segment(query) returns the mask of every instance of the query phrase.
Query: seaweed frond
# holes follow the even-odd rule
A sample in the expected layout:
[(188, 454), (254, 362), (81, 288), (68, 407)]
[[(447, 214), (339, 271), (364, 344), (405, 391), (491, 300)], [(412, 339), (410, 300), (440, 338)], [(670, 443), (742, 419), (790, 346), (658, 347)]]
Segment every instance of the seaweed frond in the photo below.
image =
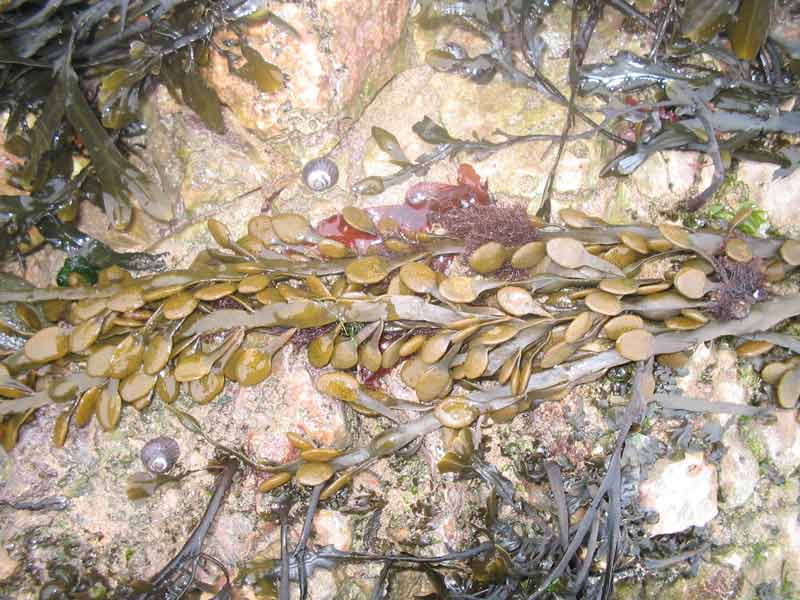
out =
[(294, 335), (291, 340), (291, 342), (294, 347), (301, 348), (308, 346), (313, 341), (321, 336), (326, 334), (333, 330), (337, 325), (333, 323), (317, 327), (313, 327), (305, 329), (299, 329)]

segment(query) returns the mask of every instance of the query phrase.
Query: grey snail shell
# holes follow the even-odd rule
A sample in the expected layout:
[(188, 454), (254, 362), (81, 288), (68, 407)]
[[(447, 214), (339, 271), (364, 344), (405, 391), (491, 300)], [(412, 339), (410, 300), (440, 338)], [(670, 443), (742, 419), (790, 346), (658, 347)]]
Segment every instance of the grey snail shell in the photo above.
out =
[(180, 455), (180, 449), (178, 444), (173, 438), (162, 436), (148, 441), (142, 449), (140, 453), (140, 457), (146, 469), (152, 473), (157, 474), (163, 474), (169, 472), (175, 465)]
[(322, 157), (311, 160), (307, 163), (303, 170), (303, 179), (306, 185), (312, 190), (316, 192), (320, 192), (330, 188), (336, 184), (338, 180), (339, 174), (337, 165), (330, 159), (326, 157)]

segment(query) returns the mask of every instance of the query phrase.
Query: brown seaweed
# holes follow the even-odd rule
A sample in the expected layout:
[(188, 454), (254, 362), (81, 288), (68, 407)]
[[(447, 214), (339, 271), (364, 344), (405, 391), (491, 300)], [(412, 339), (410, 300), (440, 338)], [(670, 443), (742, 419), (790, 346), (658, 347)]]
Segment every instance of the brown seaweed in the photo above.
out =
[[(498, 72), (517, 85), (527, 86), (568, 109), (560, 144), (542, 201), (541, 214), (547, 215), (552, 179), (575, 115), (595, 131), (625, 146), (622, 152), (605, 167), (604, 174), (629, 175), (655, 152), (670, 150), (704, 152), (714, 160), (715, 172), (711, 185), (699, 195), (687, 201), (686, 207), (692, 212), (711, 199), (722, 184), (727, 167), (721, 158), (724, 147), (734, 159), (760, 157), (770, 160), (786, 160), (771, 155), (769, 132), (792, 136), (797, 131), (797, 112), (782, 110), (783, 101), (796, 92), (796, 82), (787, 76), (786, 64), (790, 58), (767, 38), (773, 2), (710, 0), (688, 1), (677, 24), (672, 3), (659, 23), (622, 0), (607, 3), (656, 34), (650, 56), (639, 56), (626, 51), (615, 55), (608, 64), (582, 65), (595, 23), (599, 20), (601, 1), (574, 6), (570, 50), (571, 97), (565, 97), (538, 71), (538, 61), (545, 47), (536, 33), (546, 14), (549, 2), (514, 2), (500, 2), (496, 14), (483, 10), (480, 2), (425, 2), (419, 20), (430, 28), (448, 20), (479, 33), (492, 45), (489, 51), (472, 58), (462, 46), (451, 43), (428, 54), (428, 63), (436, 70), (453, 73), (483, 85)], [(606, 98), (606, 117), (600, 125), (592, 122), (575, 102), (575, 88), (583, 95), (598, 95)], [(610, 132), (615, 122), (636, 124), (633, 143)], [(713, 53), (719, 68), (698, 65), (690, 58), (703, 51)], [(529, 71), (515, 63), (511, 52), (521, 41)], [(714, 37), (725, 29), (737, 56), (732, 56)], [(736, 58), (751, 63), (752, 77), (738, 74)], [(661, 45), (668, 34), (677, 39), (678, 31), (692, 41)], [(660, 101), (653, 104), (650, 88), (658, 88)], [(788, 136), (783, 143), (793, 148), (795, 142)], [(510, 35), (516, 21), (518, 36)], [(735, 104), (729, 101), (732, 94), (738, 97)], [(619, 110), (626, 104), (637, 109)], [(579, 13), (587, 15), (581, 26)], [(762, 108), (772, 106), (767, 116)]]
[[(800, 244), (794, 240), (753, 238), (733, 231), (747, 216), (733, 215), (723, 230), (694, 232), (670, 225), (612, 225), (574, 210), (562, 211), (563, 226), (550, 226), (494, 204), (484, 183), (464, 170), (457, 184), (420, 184), (410, 197), (453, 205), (416, 226), (390, 220), (395, 216), (351, 208), (331, 218), (361, 233), (367, 247), (349, 245), (295, 215), (262, 215), (239, 241), (214, 220), (208, 226), (220, 247), (207, 250), (187, 270), (133, 278), (126, 272), (106, 271), (98, 287), (1, 290), (0, 302), (59, 303), (59, 312), (52, 311), (7, 329), (25, 342), (1, 364), (0, 387), (3, 442), (11, 450), (19, 429), (40, 405), (66, 403), (53, 432), (59, 445), (68, 442), (68, 424), (91, 405), (102, 428), (114, 429), (125, 412), (122, 397), (138, 410), (169, 410), (182, 426), (249, 468), (270, 474), (260, 489), (280, 494), (281, 557), (271, 576), (282, 599), (290, 596), (290, 581), (297, 581), (305, 598), (309, 573), (345, 561), (378, 561), (384, 564), (372, 597), (381, 597), (384, 582), (401, 568), (423, 569), (441, 597), (611, 597), (630, 541), (625, 527), (632, 510), (625, 496), (626, 474), (620, 461), (626, 440), (650, 403), (671, 414), (713, 410), (763, 419), (772, 408), (696, 402), (653, 392), (652, 357), (666, 357), (722, 336), (735, 336), (797, 352), (796, 338), (771, 330), (800, 315), (798, 295), (770, 297), (771, 285), (791, 277), (800, 263)], [(615, 123), (647, 123), (605, 173), (627, 175), (660, 150), (700, 150), (716, 162), (713, 185), (694, 200), (696, 205), (713, 196), (724, 175), (723, 152), (735, 157), (759, 152), (758, 136), (797, 133), (797, 115), (790, 111), (755, 114), (755, 105), (776, 106), (791, 93), (788, 85), (775, 85), (775, 60), (748, 78), (691, 68), (668, 38), (671, 7), (660, 24), (621, 0), (608, 4), (658, 34), (649, 59), (619, 54), (610, 65), (580, 67), (601, 5), (592, 2), (581, 26), (581, 5), (573, 6), (570, 98), (560, 95), (537, 71), (542, 48), (535, 32), (543, 21), (549, 2), (508, 2), (489, 15), (483, 2), (423, 2), (423, 20), (455, 19), (492, 41), (492, 50), (473, 58), (455, 44), (432, 56), (442, 69), (484, 84), (498, 73), (544, 94), (569, 110), (561, 136), (508, 136), (498, 132), (499, 142), (460, 140), (426, 117), (413, 130), (436, 149), (411, 162), (390, 132), (375, 127), (372, 137), (400, 170), (387, 178), (370, 177), (356, 185), (364, 194), (424, 173), (433, 162), (465, 151), (479, 158), (513, 142), (545, 140), (563, 145), (583, 134), (569, 134), (573, 117), (586, 120), (576, 98), (578, 88), (607, 97), (606, 121), (589, 129), (588, 136)], [(437, 467), (449, 477), (479, 478), (490, 490), (481, 542), (436, 558), (396, 553), (347, 552), (309, 546), (311, 523), (320, 503), (341, 497), (355, 474), (381, 459), (415, 449), (424, 435), (445, 427), (454, 432)], [(302, 448), (297, 461), (267, 466), (217, 441), (179, 402), (209, 403), (228, 385), (253, 385), (271, 375), (270, 359), (297, 331), (308, 350), (320, 390), (385, 428), (360, 448)], [(616, 420), (617, 439), (604, 467), (592, 470), (593, 481), (576, 491), (556, 462), (533, 461), (552, 491), (549, 523), (514, 493), (511, 483), (473, 445), (473, 422), (502, 422), (630, 363), (637, 363), (632, 400)], [(227, 581), (214, 597), (231, 597), (233, 587), (223, 564), (202, 552), (203, 540), (237, 468), (233, 459), (226, 462), (208, 509), (184, 548), (145, 588), (140, 598), (174, 597), (203, 584), (195, 577), (198, 566), (218, 566)], [(224, 126), (218, 99), (196, 76), (196, 66), (181, 50), (205, 39), (213, 27), (208, 24), (171, 40), (163, 53), (165, 81), (217, 132)], [(55, 89), (77, 103), (67, 127), (96, 128), (68, 80), (89, 60), (100, 60), (112, 43), (100, 39), (88, 49), (75, 46), (76, 61)], [(103, 2), (79, 15), (76, 37), (118, 5), (121, 21), (107, 40), (121, 40), (137, 31), (137, 4)], [(645, 555), (640, 565), (652, 569), (699, 561), (709, 544), (699, 541)], [(403, 402), (368, 384), (368, 374), (395, 368), (418, 400)], [(787, 362), (776, 381), (779, 410), (797, 406), (799, 370)], [(279, 76), (246, 52), (238, 74), (272, 90)], [(289, 550), (291, 506), (304, 487), (311, 493), (298, 543)], [(479, 276), (435, 274), (434, 258), (460, 256)], [(619, 108), (615, 95), (638, 93), (662, 89), (668, 100)], [(501, 503), (533, 520), (535, 534), (521, 534), (498, 514)], [(643, 279), (639, 271), (651, 260), (669, 264), (665, 277)], [(62, 115), (43, 113), (37, 138), (51, 137)], [(467, 563), (464, 580), (443, 577), (438, 568), (453, 561)], [(56, 9), (50, 3), (17, 25), (28, 30)], [(760, 56), (768, 45), (754, 29), (749, 44)], [(520, 48), (529, 65), (526, 73), (506, 51)], [(267, 336), (266, 352), (244, 344), (249, 337)], [(7, 63), (42, 69), (35, 60), (12, 56)], [(111, 185), (138, 184), (137, 173), (128, 171), (129, 179)], [(155, 488), (161, 481), (149, 478), (138, 483)], [(584, 514), (572, 528), (568, 521), (580, 510)], [(591, 569), (602, 561), (602, 575)]]
[[(348, 553), (308, 547), (309, 524), (318, 504), (342, 496), (356, 473), (415, 444), (427, 434), (447, 426), (455, 432), (437, 468), (456, 477), (479, 478), (492, 490), (492, 498), (524, 513), (537, 514), (518, 497), (508, 479), (482, 457), (472, 441), (472, 425), (479, 416), (499, 422), (529, 410), (619, 366), (681, 351), (717, 337), (762, 335), (800, 314), (798, 296), (769, 297), (769, 281), (783, 281), (800, 263), (800, 244), (793, 240), (753, 238), (732, 230), (750, 216), (746, 210), (726, 220), (726, 231), (691, 231), (672, 225), (610, 225), (572, 209), (561, 211), (565, 226), (545, 226), (516, 211), (489, 204), (444, 212), (437, 234), (369, 223), (370, 214), (346, 210), (347, 221), (377, 234), (370, 254), (324, 259), (325, 239), (298, 215), (257, 216), (247, 232), (259, 241), (247, 249), (216, 221), (208, 224), (223, 249), (203, 253), (191, 268), (134, 278), (117, 267), (102, 273), (99, 286), (41, 289), (16, 284), (0, 292), (0, 302), (62, 303), (58, 312), (48, 310), (43, 318), (25, 309), (15, 329), (26, 339), (22, 348), (4, 360), (0, 387), (3, 436), (12, 441), (18, 429), (36, 408), (54, 402), (66, 403), (58, 423), (90, 419), (89, 405), (102, 428), (113, 429), (129, 410), (119, 398), (141, 410), (167, 409), (186, 428), (238, 463), (268, 476), (260, 487), (266, 494), (308, 488), (312, 496), (298, 545), (288, 550), (288, 507), (284, 516), (281, 567), (270, 575), (285, 598), (291, 581), (298, 581), (303, 595), (310, 572), (344, 561), (375, 560), (391, 566), (387, 572), (455, 561), (469, 561), (470, 580), (453, 592), (510, 594), (524, 584), (543, 593), (555, 581), (575, 593), (592, 588), (603, 598), (612, 594), (617, 555), (627, 553), (623, 516), (630, 508), (621, 495), (619, 453), (646, 400), (674, 413), (686, 406), (676, 399), (649, 396), (644, 370), (637, 378), (637, 399), (621, 422), (618, 443), (594, 495), (568, 496), (563, 474), (552, 465), (544, 465), (553, 493), (554, 528), (541, 526), (541, 539), (520, 538), (502, 519), (493, 518), (485, 543), (435, 558), (373, 553)], [(320, 389), (364, 417), (381, 420), (386, 427), (363, 446), (317, 449), (298, 439), (300, 458), (282, 465), (265, 464), (219, 441), (175, 401), (212, 402), (225, 385), (253, 385), (270, 375), (269, 357), (294, 336), (295, 328), (323, 335), (333, 351), (323, 352), (324, 342), (308, 345)], [(434, 255), (464, 255), (465, 262), (489, 243), (525, 272), (512, 295), (497, 274), (436, 276), (428, 264)], [(401, 401), (359, 379), (363, 367), (398, 370), (403, 382), (415, 391), (417, 401)], [(147, 588), (153, 599), (194, 584), (174, 560)], [(202, 553), (195, 535), (179, 556), (182, 566), (220, 565)], [(640, 279), (638, 271), (651, 259), (674, 263), (664, 278)], [(478, 235), (475, 228), (494, 233), (476, 248), (447, 236)], [(168, 480), (150, 477), (132, 481), (146, 494)], [(607, 564), (603, 579), (589, 574), (602, 549)], [(576, 529), (565, 526), (577, 505), (588, 510)], [(772, 332), (769, 342), (794, 348), (794, 340)], [(781, 407), (796, 399), (795, 389), (779, 392)], [(260, 348), (243, 345), (249, 335), (266, 341)], [(535, 303), (537, 311), (517, 310), (514, 302)], [(280, 253), (291, 247), (298, 259), (290, 260)], [(544, 559), (553, 569), (531, 567)], [(37, 381), (38, 393), (21, 384)], [(66, 428), (57, 443), (70, 443)], [(762, 417), (765, 411), (734, 413)], [(222, 597), (234, 588), (226, 583)]]
[[(143, 586), (144, 590), (133, 596), (140, 600), (165, 600), (169, 598), (178, 598), (182, 596), (195, 585), (196, 572), (200, 562), (206, 561), (221, 567), (219, 562), (202, 552), (202, 546), (215, 518), (223, 503), (238, 468), (238, 462), (229, 460), (223, 463), (221, 471), (217, 478), (213, 494), (203, 515), (190, 536), (176, 556)], [(231, 587), (224, 567), (223, 571), (228, 581), (226, 587)]]
[[(136, 207), (158, 220), (172, 219), (171, 200), (130, 160), (127, 141), (136, 134), (141, 103), (158, 77), (214, 131), (224, 132), (219, 100), (198, 71), (197, 56), (217, 29), (258, 14), (268, 16), (258, 3), (233, 0), (218, 2), (103, 1), (92, 4), (49, 1), (32, 13), (27, 6), (11, 5), (3, 8), (2, 50), (0, 54), (0, 78), (3, 82), (0, 105), (10, 113), (6, 126), (6, 148), (26, 160), (12, 181), (28, 194), (2, 198), (0, 213), (0, 256), (7, 257), (32, 228), (52, 218), (67, 203), (77, 204), (84, 197), (78, 192), (95, 186), (94, 200), (100, 204), (115, 227), (126, 228)], [(243, 39), (241, 49), (246, 62), (237, 72), (263, 86), (268, 65)], [(90, 162), (78, 176), (71, 177), (73, 155), (88, 155)], [(25, 118), (29, 112), (37, 116), (34, 126), (28, 126)], [(47, 221), (52, 241), (61, 232)], [(86, 97), (86, 89), (98, 89), (96, 98)]]
[[(424, 141), (434, 146), (434, 150), (422, 154), (413, 161), (393, 159), (394, 163), (401, 167), (393, 174), (382, 176), (369, 175), (354, 184), (352, 190), (355, 194), (372, 195), (382, 193), (386, 188), (403, 183), (413, 176), (424, 176), (434, 163), (461, 155), (467, 155), (476, 160), (481, 160), (500, 150), (517, 144), (538, 141), (555, 141), (559, 136), (539, 134), (516, 135), (500, 131), (495, 131), (496, 141), (485, 139), (471, 140), (454, 137), (445, 128), (426, 116), (412, 126), (413, 131)], [(381, 148), (391, 156), (395, 157), (398, 150), (402, 151), (395, 137), (381, 128), (373, 128), (373, 137)], [(569, 139), (580, 139), (588, 134), (579, 134)]]

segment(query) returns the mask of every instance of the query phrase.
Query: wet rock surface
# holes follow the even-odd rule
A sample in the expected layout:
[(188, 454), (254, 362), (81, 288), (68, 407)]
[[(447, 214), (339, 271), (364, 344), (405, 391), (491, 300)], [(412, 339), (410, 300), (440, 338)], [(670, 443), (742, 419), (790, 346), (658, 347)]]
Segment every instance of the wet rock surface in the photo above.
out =
[[(448, 37), (446, 32), (429, 32), (405, 21), (409, 3), (401, 0), (367, 3), (329, 0), (315, 4), (281, 4), (276, 13), (297, 30), (299, 37), (273, 23), (248, 28), (250, 42), (289, 76), (285, 89), (270, 97), (230, 74), (220, 55), (209, 67), (208, 79), (226, 104), (226, 135), (213, 134), (161, 87), (151, 97), (146, 167), (174, 197), (179, 219), (170, 227), (144, 221), (125, 234), (112, 232), (100, 212), (87, 212), (81, 227), (118, 248), (166, 252), (170, 267), (186, 267), (198, 250), (213, 243), (204, 221), (213, 215), (241, 236), (249, 218), (270, 209), (301, 212), (315, 222), (350, 204), (366, 207), (401, 202), (407, 187), (421, 181), (456, 181), (456, 163), (439, 162), (425, 175), (371, 197), (353, 197), (349, 188), (363, 176), (394, 171), (370, 135), (373, 125), (392, 131), (411, 158), (431, 148), (411, 132), (411, 125), (427, 114), (459, 137), (490, 136), (497, 128), (512, 133), (560, 133), (566, 111), (500, 79), (482, 87), (420, 64), (419, 57)], [(62, 494), (70, 501), (65, 511), (40, 513), (0, 508), (0, 594), (33, 599), (59, 566), (93, 577), (92, 584), (113, 591), (120, 583), (150, 577), (173, 556), (191, 532), (212, 492), (213, 476), (204, 472), (163, 488), (152, 498), (132, 502), (126, 499), (125, 479), (137, 469), (139, 449), (152, 437), (169, 434), (181, 444), (181, 468), (202, 469), (214, 456), (214, 450), (155, 404), (140, 414), (126, 406), (120, 428), (110, 435), (93, 423), (72, 432), (64, 449), (49, 446), (57, 407), (45, 407), (22, 429), (19, 446), (0, 457), (0, 501)], [(762, 598), (768, 589), (786, 590), (800, 571), (797, 470), (800, 465), (800, 429), (796, 411), (782, 410), (771, 420), (714, 415), (658, 416), (638, 441), (645, 450), (671, 443), (690, 421), (694, 432), (710, 422), (726, 429), (717, 442), (702, 444), (696, 435), (681, 459), (635, 456), (641, 477), (637, 491), (641, 506), (660, 515), (646, 530), (650, 538), (707, 529), (708, 559), (693, 577), (664, 576), (622, 585), (619, 598)], [(361, 551), (439, 554), (477, 542), (469, 536), (486, 505), (487, 486), (435, 470), (445, 445), (433, 434), (412, 457), (385, 459), (357, 476), (346, 500), (319, 511), (314, 521), (311, 544)], [(275, 357), (273, 378), (247, 389), (231, 385), (209, 406), (194, 406), (187, 397), (178, 400), (216, 440), (267, 461), (285, 462), (298, 456), (285, 434), (300, 433), (320, 446), (344, 447), (363, 442), (380, 427), (313, 389), (314, 373), (302, 350), (288, 347)], [(547, 487), (520, 474), (531, 456), (553, 458), (576, 479), (605, 455), (614, 405), (624, 404), (629, 391), (625, 383), (594, 382), (485, 433), (482, 452), (533, 506), (551, 507)], [(631, 178), (597, 178), (611, 151), (609, 142), (595, 138), (568, 145), (555, 184), (552, 208), (574, 207), (616, 223), (665, 219), (664, 212), (708, 185), (713, 168), (693, 153), (657, 154)], [(263, 476), (242, 471), (206, 543), (206, 550), (231, 568), (259, 557), (278, 557), (280, 533), (270, 496), (256, 492)], [(699, 347), (675, 384), (686, 396), (724, 402), (775, 405), (757, 394), (763, 385), (724, 342)], [(500, 201), (536, 211), (553, 158), (549, 143), (528, 143), (505, 149), (473, 165)], [(779, 231), (797, 233), (800, 204), (799, 175), (773, 181), (774, 167), (745, 162), (718, 201), (735, 206), (745, 199), (759, 203)], [(369, 598), (381, 565), (347, 564), (330, 571), (319, 569), (311, 577), (310, 598)], [(552, 20), (544, 69), (565, 90), (568, 9), (558, 6)], [(339, 183), (321, 195), (308, 190), (298, 177), (305, 160), (328, 151), (340, 168)], [(640, 48), (637, 36), (620, 33), (619, 17), (602, 22), (587, 62), (601, 61), (620, 48)], [(49, 250), (26, 259), (24, 276), (37, 285), (50, 284), (65, 255)], [(394, 582), (389, 597), (401, 599), (433, 592), (432, 584), (420, 573), (405, 573)], [(298, 539), (303, 502), (295, 511), (290, 536)], [(260, 597), (252, 585), (243, 585), (243, 597)], [(465, 45), (476, 40), (461, 32)]]
[(725, 435), (723, 441), (726, 451), (720, 463), (719, 481), (721, 498), (725, 506), (729, 508), (735, 508), (746, 503), (756, 491), (759, 475), (757, 459), (735, 432), (731, 431)]
[[(253, 84), (229, 72), (228, 58), (216, 54), (209, 68), (209, 82), (242, 126), (265, 140), (277, 138), (287, 142), (300, 154), (327, 149), (351, 120), (357, 117), (379, 88), (395, 74), (396, 65), (403, 63), (402, 39), (409, 7), (409, 0), (392, 0), (376, 3), (363, 3), (339, 0), (327, 0), (313, 4), (285, 3), (277, 5), (273, 9), (277, 19), (247, 26), (245, 34), (251, 47), (283, 72), (284, 86), (273, 94), (261, 91)], [(218, 43), (223, 44), (232, 33), (218, 35)]]
[(717, 515), (717, 472), (714, 466), (706, 463), (701, 453), (689, 453), (681, 460), (660, 459), (653, 467), (647, 479), (640, 484), (639, 493), (640, 504), (645, 509), (658, 513), (658, 521), (650, 527), (651, 536), (681, 532), (691, 527), (702, 527)]

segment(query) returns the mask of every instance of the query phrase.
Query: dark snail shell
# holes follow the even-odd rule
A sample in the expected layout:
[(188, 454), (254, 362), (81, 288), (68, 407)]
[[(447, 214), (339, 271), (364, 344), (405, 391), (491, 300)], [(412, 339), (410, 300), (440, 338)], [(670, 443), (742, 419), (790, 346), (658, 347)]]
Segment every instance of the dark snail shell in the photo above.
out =
[(149, 440), (141, 450), (140, 457), (146, 469), (152, 473), (157, 474), (163, 474), (168, 472), (175, 466), (180, 454), (180, 449), (178, 444), (173, 438), (162, 436)]
[(303, 179), (306, 185), (314, 191), (318, 192), (323, 191), (335, 185), (338, 180), (339, 175), (338, 168), (332, 160), (325, 157), (310, 160), (305, 166), (303, 170)]

